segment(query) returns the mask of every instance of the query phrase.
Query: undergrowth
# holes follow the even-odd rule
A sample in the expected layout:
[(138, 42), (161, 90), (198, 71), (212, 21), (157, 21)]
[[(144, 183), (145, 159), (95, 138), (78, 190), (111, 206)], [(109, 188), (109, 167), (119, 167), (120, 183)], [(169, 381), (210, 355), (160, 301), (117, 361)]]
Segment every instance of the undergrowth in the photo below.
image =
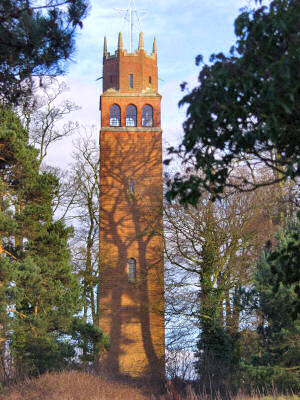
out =
[[(189, 385), (179, 393), (169, 381), (166, 385), (165, 394), (158, 394), (154, 387), (147, 385), (143, 386), (112, 380), (102, 379), (97, 375), (76, 371), (71, 372), (51, 373), (47, 373), (37, 378), (27, 379), (22, 382), (2, 388), (2, 392), (0, 392), (0, 400), (147, 400), (223, 400), (221, 396), (217, 396), (213, 399), (208, 395), (204, 393), (200, 394), (196, 394), (192, 387)], [(267, 397), (261, 393), (255, 391), (252, 396), (241, 393), (231, 398), (235, 400), (300, 400), (300, 397), (295, 395), (285, 396), (280, 395), (274, 390)], [(230, 396), (225, 397), (230, 398)]]

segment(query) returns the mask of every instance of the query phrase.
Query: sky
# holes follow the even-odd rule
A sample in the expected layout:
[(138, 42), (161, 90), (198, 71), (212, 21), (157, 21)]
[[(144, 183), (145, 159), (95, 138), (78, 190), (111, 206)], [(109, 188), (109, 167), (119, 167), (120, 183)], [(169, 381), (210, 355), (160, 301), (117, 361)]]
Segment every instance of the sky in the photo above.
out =
[[(136, 6), (140, 20), (141, 29), (144, 34), (144, 47), (148, 54), (152, 51), (153, 36), (157, 37), (159, 92), (162, 96), (162, 121), (164, 150), (170, 145), (175, 145), (179, 143), (182, 136), (182, 126), (185, 116), (185, 109), (178, 109), (178, 102), (183, 96), (179, 84), (186, 80), (191, 88), (196, 85), (200, 67), (195, 67), (195, 57), (199, 54), (203, 54), (205, 63), (209, 61), (210, 54), (222, 52), (228, 53), (231, 46), (235, 42), (234, 27), (234, 20), (239, 14), (242, 7), (254, 7), (254, 0), (135, 0)], [(67, 119), (78, 122), (82, 128), (77, 135), (83, 135), (84, 127), (88, 130), (93, 126), (93, 137), (98, 142), (100, 123), (99, 98), (102, 91), (102, 80), (97, 80), (102, 74), (103, 38), (107, 36), (108, 50), (113, 54), (117, 47), (118, 32), (122, 30), (124, 48), (129, 50), (129, 24), (123, 18), (124, 13), (116, 10), (128, 8), (130, 0), (90, 0), (90, 8), (88, 16), (83, 22), (83, 29), (78, 32), (76, 39), (76, 50), (68, 64), (67, 72), (63, 79), (70, 89), (64, 96), (78, 105), (81, 109), (69, 115)], [(74, 136), (56, 144), (50, 150), (47, 163), (51, 165), (66, 168), (71, 161)], [(138, 43), (139, 24), (135, 21), (133, 39), (133, 50), (137, 49)]]

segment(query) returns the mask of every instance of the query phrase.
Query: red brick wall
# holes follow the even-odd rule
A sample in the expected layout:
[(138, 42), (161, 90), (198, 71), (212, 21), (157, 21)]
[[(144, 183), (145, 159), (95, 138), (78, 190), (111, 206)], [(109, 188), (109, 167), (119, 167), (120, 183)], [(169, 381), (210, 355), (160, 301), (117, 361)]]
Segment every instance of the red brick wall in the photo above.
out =
[(121, 108), (121, 126), (125, 128), (126, 122), (126, 109), (128, 105), (133, 104), (137, 107), (137, 127), (142, 127), (142, 109), (144, 105), (148, 104), (152, 106), (153, 110), (153, 127), (160, 127), (161, 125), (160, 105), (161, 101), (161, 96), (154, 94), (151, 96), (135, 94), (120, 96), (118, 92), (112, 92), (106, 94), (102, 96), (101, 101), (101, 127), (109, 127), (110, 107), (114, 104), (118, 104)]
[[(164, 362), (163, 271), (162, 222), (162, 192), (161, 131), (155, 128), (155, 131), (142, 132), (110, 131), (102, 130), (100, 143), (101, 149), (100, 244), (101, 270), (100, 303), (100, 327), (110, 336), (111, 348), (107, 358), (108, 367), (115, 373), (123, 373), (135, 376), (146, 374), (163, 374)], [(130, 257), (136, 259), (137, 279), (134, 283), (128, 281), (127, 270), (127, 262)], [(129, 179), (134, 180), (134, 195), (129, 192)]]
[[(125, 51), (117, 52), (116, 56), (105, 58), (104, 63), (104, 75), (103, 86), (105, 91), (101, 97), (100, 168), (100, 302), (100, 327), (110, 338), (111, 348), (104, 358), (102, 364), (110, 373), (137, 376), (145, 375), (155, 378), (161, 378), (164, 374), (164, 284), (162, 224), (162, 132), (160, 126), (160, 107), (161, 97), (157, 92), (157, 76), (156, 55), (146, 56), (145, 50), (140, 50), (129, 56)], [(109, 111), (112, 104), (118, 104), (121, 108), (121, 127), (109, 127)], [(126, 127), (126, 107), (133, 103), (137, 108), (137, 127)], [(149, 103), (153, 108), (153, 127), (142, 127), (142, 107)], [(128, 281), (128, 258), (136, 259), (137, 276), (135, 282)], [(134, 89), (129, 88), (129, 73), (134, 75)], [(129, 180), (134, 181), (134, 193), (129, 192)], [(111, 74), (115, 76), (115, 87), (110, 81)], [(153, 83), (149, 86), (149, 75)]]
[[(103, 67), (103, 93), (110, 88), (126, 93), (139, 93), (144, 90), (151, 89), (156, 92), (158, 91), (157, 60), (156, 54), (147, 55), (145, 51), (143, 49), (135, 51), (134, 53), (127, 53), (127, 51), (121, 50), (117, 51), (115, 55), (104, 58)], [(133, 73), (133, 88), (129, 88), (129, 75)], [(149, 83), (149, 77), (151, 77), (151, 83)]]
[(107, 89), (112, 88), (118, 90), (119, 86), (119, 66), (118, 57), (114, 57), (107, 59), (103, 64), (103, 91), (105, 92)]

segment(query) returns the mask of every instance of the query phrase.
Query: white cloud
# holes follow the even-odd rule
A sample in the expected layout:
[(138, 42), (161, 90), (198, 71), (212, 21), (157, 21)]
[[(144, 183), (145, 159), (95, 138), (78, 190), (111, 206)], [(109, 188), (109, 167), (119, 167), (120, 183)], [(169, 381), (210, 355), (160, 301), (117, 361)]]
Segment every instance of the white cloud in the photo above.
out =
[[(185, 109), (178, 109), (178, 102), (183, 96), (179, 86), (182, 81), (189, 81), (196, 85), (199, 68), (194, 65), (195, 56), (200, 53), (205, 55), (205, 60), (212, 52), (227, 51), (234, 40), (233, 29), (233, 22), (238, 13), (239, 8), (254, 3), (254, 0), (184, 0), (162, 0), (155, 2), (148, 0), (138, 0), (137, 5), (138, 9), (144, 9), (149, 13), (142, 21), (142, 29), (144, 33), (145, 48), (149, 53), (152, 48), (153, 36), (157, 36), (159, 77), (164, 80), (160, 85), (160, 91), (163, 96), (162, 107), (162, 123), (165, 141), (171, 144), (178, 143), (182, 135), (182, 123), (185, 117)], [(101, 93), (102, 80), (96, 81), (102, 74), (102, 66), (103, 36), (107, 36), (109, 51), (114, 52), (117, 47), (118, 32), (122, 27), (122, 19), (113, 8), (127, 8), (129, 0), (121, 0), (101, 1), (91, 0), (92, 6), (89, 17), (84, 21), (84, 28), (77, 36), (77, 51), (74, 56), (76, 62), (69, 65), (69, 73), (65, 80), (70, 88), (67, 96), (81, 107), (80, 111), (74, 112), (70, 117), (85, 126), (95, 125), (98, 133), (100, 126), (99, 98)], [(52, 148), (48, 158), (48, 163), (65, 166), (70, 159), (70, 155), (72, 151), (72, 138), (59, 143)], [(124, 38), (124, 47), (129, 49), (128, 40), (128, 26), (123, 28)], [(135, 31), (134, 42), (136, 48), (138, 42), (137, 31)]]
[(99, 107), (100, 89), (96, 87), (95, 83), (90, 83), (83, 80), (74, 80), (70, 78), (63, 79), (69, 88), (69, 90), (62, 95), (58, 100), (58, 103), (65, 99), (69, 99), (81, 108), (76, 111), (74, 111), (66, 117), (66, 121), (70, 120), (79, 122), (80, 126), (79, 131), (74, 133), (72, 136), (65, 138), (51, 146), (46, 160), (47, 164), (60, 167), (64, 169), (72, 162), (73, 141), (75, 140), (76, 136), (85, 135), (85, 129), (89, 132), (94, 125), (95, 129), (93, 131), (95, 140), (98, 141), (98, 137), (100, 128), (100, 114)]

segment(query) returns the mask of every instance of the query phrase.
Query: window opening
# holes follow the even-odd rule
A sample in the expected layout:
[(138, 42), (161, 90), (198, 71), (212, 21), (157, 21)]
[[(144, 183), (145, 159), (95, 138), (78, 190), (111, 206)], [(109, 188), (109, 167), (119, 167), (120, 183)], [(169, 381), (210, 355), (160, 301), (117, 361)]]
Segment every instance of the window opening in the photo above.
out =
[(133, 88), (133, 74), (130, 74), (129, 77), (129, 84), (130, 88)]
[(152, 127), (153, 125), (153, 110), (152, 106), (148, 105), (145, 105), (142, 110), (142, 126), (147, 127)]
[(130, 194), (134, 194), (134, 180), (131, 178), (129, 181), (129, 192)]
[(136, 279), (136, 260), (134, 258), (130, 258), (128, 261), (128, 279), (131, 281), (135, 281)]
[(153, 83), (152, 82), (152, 78), (153, 77), (149, 76), (149, 84)]
[(110, 126), (120, 126), (121, 124), (121, 111), (120, 107), (116, 104), (115, 104), (110, 107)]
[(136, 126), (137, 124), (137, 110), (135, 106), (133, 105), (129, 105), (126, 110), (126, 126)]

